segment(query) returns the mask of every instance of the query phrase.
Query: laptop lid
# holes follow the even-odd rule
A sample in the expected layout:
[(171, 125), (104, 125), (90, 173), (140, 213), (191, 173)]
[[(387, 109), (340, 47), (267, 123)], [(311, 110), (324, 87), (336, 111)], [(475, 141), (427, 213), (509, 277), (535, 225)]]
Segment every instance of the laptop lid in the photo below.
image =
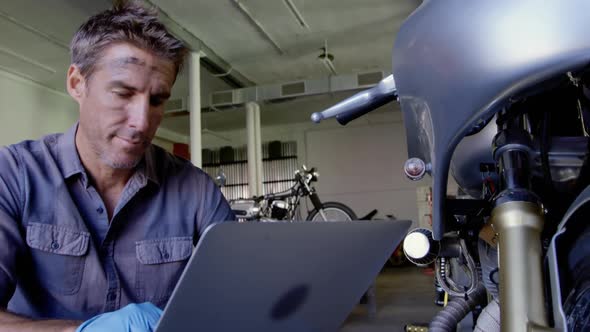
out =
[(234, 222), (221, 223), (209, 227), (203, 234), (176, 287), (157, 327), (156, 332), (189, 331), (336, 331), (341, 325), (378, 274), (385, 262), (405, 235), (411, 225), (410, 221), (390, 220), (382, 221), (238, 223)]

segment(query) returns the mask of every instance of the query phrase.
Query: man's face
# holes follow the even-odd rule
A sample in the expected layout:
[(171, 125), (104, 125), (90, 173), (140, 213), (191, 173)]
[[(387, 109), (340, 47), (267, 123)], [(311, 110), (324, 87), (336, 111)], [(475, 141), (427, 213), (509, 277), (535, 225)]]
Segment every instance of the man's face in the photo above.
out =
[(93, 154), (104, 164), (114, 169), (132, 169), (141, 159), (146, 149), (150, 144), (163, 117), (165, 101), (169, 98), (176, 74), (174, 63), (126, 43), (113, 44), (105, 49), (89, 80), (80, 76), (79, 82), (71, 78), (78, 70), (73, 65), (68, 72), (68, 90), (80, 105), (80, 121), (77, 135), (82, 135), (83, 143), (77, 149), (87, 149), (91, 151), (80, 151), (80, 153)]

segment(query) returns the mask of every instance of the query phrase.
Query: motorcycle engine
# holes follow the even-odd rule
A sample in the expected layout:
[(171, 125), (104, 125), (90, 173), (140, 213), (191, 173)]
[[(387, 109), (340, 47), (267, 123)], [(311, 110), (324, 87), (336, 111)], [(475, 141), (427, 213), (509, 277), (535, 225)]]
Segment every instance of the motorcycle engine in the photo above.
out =
[(271, 203), (271, 217), (272, 219), (283, 220), (288, 214), (288, 208), (289, 204), (287, 202), (280, 200), (276, 200)]
[[(506, 108), (507, 116), (521, 117), (532, 139), (531, 153), (532, 163), (533, 190), (538, 191), (540, 186), (550, 186), (552, 191), (562, 193), (580, 192), (579, 187), (588, 181), (582, 178), (588, 171), (582, 172), (583, 168), (590, 169), (590, 163), (586, 162), (589, 156), (590, 136), (590, 68), (584, 73), (578, 73), (575, 77), (563, 75), (548, 83), (539, 85), (537, 93), (514, 99), (511, 105)], [(483, 126), (462, 140), (456, 148), (452, 157), (450, 171), (460, 188), (474, 198), (482, 198), (482, 183), (486, 181), (497, 183), (498, 176), (494, 169), (493, 146), (494, 137), (498, 134), (498, 117), (493, 117)], [(540, 191), (547, 191), (545, 187)], [(544, 152), (541, 147), (546, 147)]]

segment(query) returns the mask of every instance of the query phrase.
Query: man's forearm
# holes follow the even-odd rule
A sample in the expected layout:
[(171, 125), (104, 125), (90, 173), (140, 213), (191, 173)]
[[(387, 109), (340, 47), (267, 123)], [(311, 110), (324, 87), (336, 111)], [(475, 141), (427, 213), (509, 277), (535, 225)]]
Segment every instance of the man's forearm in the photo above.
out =
[(0, 309), (0, 332), (75, 332), (76, 328), (82, 323), (81, 321), (63, 320), (32, 320)]

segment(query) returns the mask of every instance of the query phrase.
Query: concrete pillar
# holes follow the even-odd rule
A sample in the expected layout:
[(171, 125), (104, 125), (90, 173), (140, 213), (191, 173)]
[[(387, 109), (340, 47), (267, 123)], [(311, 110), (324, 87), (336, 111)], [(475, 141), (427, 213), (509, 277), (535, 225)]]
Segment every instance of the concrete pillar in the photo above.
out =
[(259, 195), (263, 195), (264, 193), (263, 180), (264, 182), (263, 173), (263, 157), (262, 153), (261, 130), (261, 124), (260, 109), (259, 104), (256, 104), (255, 118), (255, 122), (256, 128), (255, 127), (256, 139), (256, 157), (257, 163), (256, 167)]
[(248, 180), (250, 195), (251, 196), (263, 195), (262, 178), (263, 178), (262, 171), (262, 151), (261, 138), (260, 115), (260, 108), (258, 104), (254, 102), (248, 102), (246, 105), (247, 142), (248, 172)]
[(190, 144), (191, 162), (198, 167), (202, 167), (202, 154), (201, 152), (202, 148), (201, 125), (201, 98), (200, 75), (200, 52), (191, 52), (189, 58), (189, 99), (190, 125)]

